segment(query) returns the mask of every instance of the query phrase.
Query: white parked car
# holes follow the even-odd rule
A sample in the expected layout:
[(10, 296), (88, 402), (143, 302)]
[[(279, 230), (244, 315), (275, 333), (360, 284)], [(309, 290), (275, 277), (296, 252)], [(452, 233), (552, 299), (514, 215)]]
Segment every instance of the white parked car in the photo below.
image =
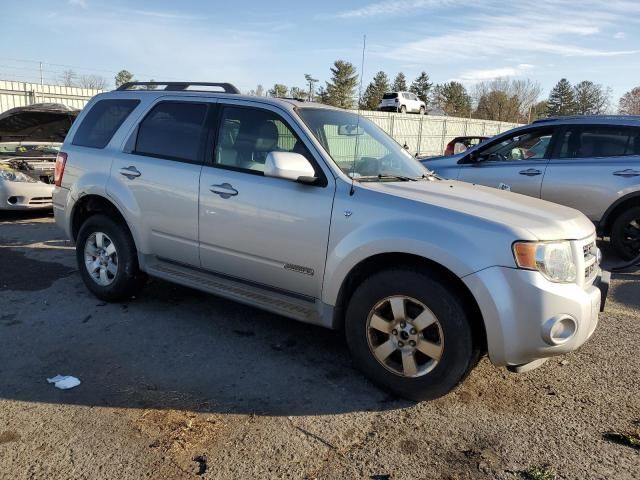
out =
[(422, 115), (426, 113), (426, 104), (414, 94), (410, 92), (388, 92), (384, 94), (377, 110), (384, 111), (389, 111), (403, 113), (418, 113)]
[(0, 210), (52, 209), (55, 158), (67, 133), (79, 111), (60, 104), (36, 104), (24, 107), (17, 107), (0, 114)]

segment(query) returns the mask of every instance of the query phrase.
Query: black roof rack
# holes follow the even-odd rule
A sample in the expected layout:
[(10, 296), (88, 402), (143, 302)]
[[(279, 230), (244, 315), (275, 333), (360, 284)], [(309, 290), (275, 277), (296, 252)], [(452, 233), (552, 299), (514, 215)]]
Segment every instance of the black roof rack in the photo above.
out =
[(565, 116), (547, 117), (536, 119), (531, 123), (541, 123), (555, 121), (580, 120), (586, 120), (590, 119), (595, 120), (625, 120), (640, 121), (640, 115), (572, 115), (570, 116)]
[(135, 90), (135, 87), (154, 87), (153, 90), (176, 91), (183, 91), (187, 90), (192, 91), (211, 91), (207, 90), (188, 89), (192, 86), (207, 87), (217, 87), (222, 89), (224, 93), (235, 94), (239, 94), (241, 93), (239, 89), (230, 83), (200, 82), (169, 82), (157, 81), (141, 82), (136, 81), (132, 82), (127, 82), (121, 85), (116, 89), (117, 91), (130, 90)]

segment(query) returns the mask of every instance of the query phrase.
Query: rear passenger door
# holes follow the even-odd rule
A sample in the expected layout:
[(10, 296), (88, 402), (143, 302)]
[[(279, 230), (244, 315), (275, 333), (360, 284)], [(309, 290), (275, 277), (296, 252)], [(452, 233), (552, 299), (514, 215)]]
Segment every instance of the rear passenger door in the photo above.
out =
[(540, 197), (542, 182), (548, 160), (548, 153), (554, 131), (554, 127), (541, 127), (517, 132), (511, 135), (504, 136), (473, 152), (476, 157), (472, 159), (471, 155), (464, 157), (460, 169), (459, 180), (507, 190), (534, 197)]
[[(304, 139), (304, 133), (287, 116), (285, 112), (270, 106), (258, 107), (239, 103), (220, 106), (219, 126), (212, 157), (203, 168), (200, 185), (200, 255), (202, 267), (214, 273), (314, 298), (320, 298), (326, 257), (335, 181), (327, 169), (319, 164), (311, 153), (313, 145)], [(270, 151), (287, 151), (303, 154), (314, 166), (318, 180), (314, 185), (303, 184), (288, 180), (263, 176), (265, 160)]]
[(640, 127), (605, 125), (571, 125), (564, 128), (548, 165), (542, 188), (542, 199), (576, 208), (581, 211), (594, 222), (598, 222), (609, 207), (621, 196), (640, 187)]
[(151, 105), (132, 134), (122, 153), (114, 160), (107, 189), (109, 195), (121, 202), (134, 222), (133, 228), (137, 229), (140, 252), (194, 266), (199, 266), (198, 237), (198, 191), (207, 134), (207, 123), (211, 104), (197, 99), (162, 97)]

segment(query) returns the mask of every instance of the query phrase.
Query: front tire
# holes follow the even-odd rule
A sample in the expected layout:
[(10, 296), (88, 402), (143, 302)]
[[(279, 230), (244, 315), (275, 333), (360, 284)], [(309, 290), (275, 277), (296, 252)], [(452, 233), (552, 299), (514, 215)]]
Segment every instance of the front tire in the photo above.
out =
[(431, 274), (407, 269), (395, 269), (381, 272), (369, 277), (357, 287), (350, 300), (346, 311), (345, 334), (355, 365), (375, 383), (406, 398), (418, 401), (435, 399), (448, 393), (461, 383), (478, 362), (481, 350), (474, 340), (469, 320), (459, 297), (448, 287), (436, 280)]
[(144, 284), (146, 277), (139, 269), (135, 244), (127, 227), (121, 223), (115, 221), (104, 215), (98, 214), (88, 218), (81, 226), (76, 243), (76, 255), (79, 271), (86, 286), (95, 296), (104, 301), (117, 301), (126, 299), (138, 293)]
[(640, 255), (640, 206), (634, 206), (625, 211), (617, 216), (612, 225), (610, 236), (612, 246), (617, 254), (626, 260), (631, 260)]

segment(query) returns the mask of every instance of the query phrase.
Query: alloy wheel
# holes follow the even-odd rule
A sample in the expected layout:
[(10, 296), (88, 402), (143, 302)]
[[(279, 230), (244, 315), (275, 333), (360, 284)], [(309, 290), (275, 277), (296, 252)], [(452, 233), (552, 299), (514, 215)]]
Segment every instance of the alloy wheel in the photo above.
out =
[(85, 266), (90, 276), (98, 285), (107, 286), (113, 283), (117, 274), (118, 266), (118, 255), (115, 245), (109, 236), (102, 232), (93, 232), (87, 239), (84, 250)]
[(371, 309), (368, 317), (366, 326), (368, 343), (370, 350), (376, 360), (385, 368), (395, 374), (404, 377), (420, 377), (432, 371), (438, 363), (442, 356), (444, 348), (444, 337), (441, 325), (434, 313), (423, 303), (411, 297), (400, 295), (384, 298)]

